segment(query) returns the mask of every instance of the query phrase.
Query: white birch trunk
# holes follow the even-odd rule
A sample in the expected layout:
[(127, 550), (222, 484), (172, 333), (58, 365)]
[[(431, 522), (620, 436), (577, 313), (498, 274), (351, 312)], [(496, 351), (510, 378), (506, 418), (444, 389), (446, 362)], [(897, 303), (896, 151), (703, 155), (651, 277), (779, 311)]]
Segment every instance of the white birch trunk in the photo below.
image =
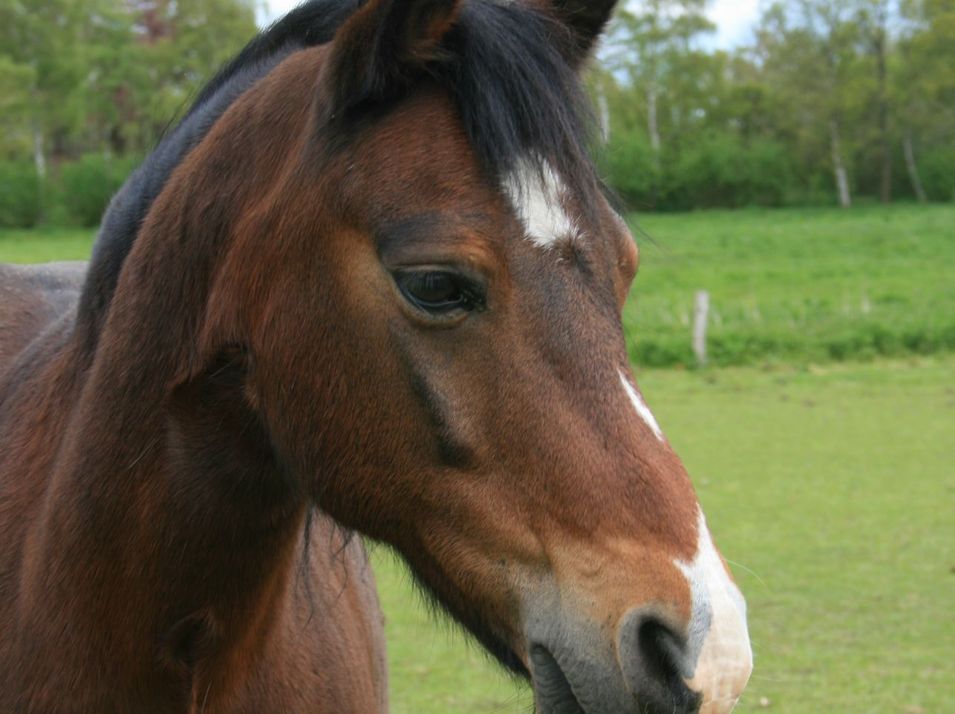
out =
[(648, 133), (652, 150), (658, 161), (661, 146), (661, 141), (658, 127), (657, 88), (655, 82), (651, 82), (647, 90), (647, 111)]
[(920, 177), (914, 153), (911, 128), (907, 128), (904, 133), (903, 144), (905, 163), (912, 187), (919, 203), (927, 203), (927, 198)]
[(603, 144), (609, 143), (610, 137), (610, 116), (608, 100), (603, 90), (599, 88), (597, 99), (601, 137)]
[(693, 339), (692, 344), (698, 365), (703, 368), (707, 363), (706, 336), (710, 303), (710, 297), (708, 291), (702, 290), (696, 293), (695, 298), (694, 310)]
[(43, 135), (38, 123), (34, 121), (33, 132), (33, 148), (35, 168), (37, 175), (40, 179), (44, 179), (46, 175), (46, 162), (43, 144)]
[(830, 120), (831, 149), (834, 174), (837, 187), (840, 206), (846, 208), (851, 207), (851, 198), (847, 172), (842, 155), (838, 124), (835, 120)]

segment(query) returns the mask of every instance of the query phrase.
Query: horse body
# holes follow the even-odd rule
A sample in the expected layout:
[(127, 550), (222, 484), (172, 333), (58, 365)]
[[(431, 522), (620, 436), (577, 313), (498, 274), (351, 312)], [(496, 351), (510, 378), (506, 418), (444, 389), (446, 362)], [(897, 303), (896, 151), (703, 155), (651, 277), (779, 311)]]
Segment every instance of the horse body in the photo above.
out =
[[(248, 528), (262, 504), (253, 484), (224, 496), (204, 479), (202, 502), (186, 483), (182, 493), (168, 493), (145, 508), (135, 502), (136, 481), (168, 479), (175, 468), (169, 462), (183, 445), (167, 433), (165, 446), (140, 442), (133, 447), (158, 450), (147, 469), (97, 470), (95, 456), (78, 472), (65, 454), (72, 440), (95, 446), (97, 431), (75, 434), (83, 403), (84, 378), (75, 337), (75, 309), (85, 275), (84, 263), (33, 267), (0, 266), (0, 406), (0, 633), (0, 710), (15, 712), (383, 712), (388, 702), (381, 615), (370, 567), (361, 541), (319, 511), (307, 518), (301, 507), (263, 524), (254, 537), (236, 539), (235, 530)], [(150, 532), (175, 534), (154, 558), (132, 527), (118, 543), (104, 529), (135, 521)], [(108, 513), (97, 512), (104, 499), (90, 499), (91, 480), (113, 475), (118, 498), (111, 500)], [(129, 586), (137, 580), (153, 592)], [(224, 501), (233, 511), (224, 516)]]
[(471, 0), (370, 0), (356, 8), (338, 0), (309, 2), (256, 40), (201, 94), (198, 104), (113, 200), (84, 278), (78, 269), (4, 269), (0, 363), (0, 709), (21, 712), (96, 711), (382, 711), (387, 705), (381, 618), (364, 552), (352, 529), (396, 548), (428, 591), (506, 667), (531, 680), (541, 713), (729, 712), (752, 669), (743, 601), (709, 536), (688, 477), (636, 389), (627, 362), (619, 315), (639, 258), (627, 228), (603, 198), (585, 149), (578, 72), (613, 4), (558, 2), (551, 8)]

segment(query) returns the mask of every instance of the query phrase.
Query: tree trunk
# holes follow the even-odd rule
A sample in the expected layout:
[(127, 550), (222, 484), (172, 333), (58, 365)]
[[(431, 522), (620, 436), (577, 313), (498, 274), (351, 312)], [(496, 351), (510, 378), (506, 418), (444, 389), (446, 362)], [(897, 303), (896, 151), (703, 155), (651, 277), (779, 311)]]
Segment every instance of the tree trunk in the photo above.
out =
[(650, 142), (656, 161), (659, 161), (659, 156), (661, 148), (661, 140), (658, 127), (657, 91), (656, 82), (651, 82), (647, 91), (647, 111), (648, 131)]
[(919, 203), (927, 203), (927, 197), (923, 188), (914, 154), (911, 128), (910, 127), (905, 130), (903, 141), (903, 146), (906, 166), (907, 170), (913, 190)]
[(830, 131), (832, 158), (834, 174), (838, 192), (840, 207), (847, 208), (851, 206), (851, 198), (847, 172), (842, 155), (838, 123), (834, 118), (830, 123)]
[(881, 167), (880, 200), (883, 204), (891, 202), (892, 180), (892, 145), (889, 126), (889, 103), (887, 85), (886, 43), (886, 7), (882, 4), (879, 11), (879, 21), (875, 33), (873, 41), (876, 56), (878, 97), (878, 119), (881, 148)]
[(33, 131), (33, 148), (35, 168), (38, 178), (43, 179), (46, 175), (46, 161), (44, 151), (44, 146), (43, 135), (38, 122), (34, 122)]
[(610, 136), (610, 114), (608, 101), (605, 93), (602, 87), (598, 89), (597, 102), (602, 144), (609, 144)]
[(875, 24), (872, 31), (872, 49), (875, 56), (876, 80), (876, 99), (879, 122), (879, 138), (882, 168), (882, 174), (879, 189), (879, 200), (886, 204), (892, 200), (892, 140), (889, 135), (889, 105), (888, 74), (886, 70), (886, 24), (888, 20), (888, 3), (883, 0), (876, 5)]

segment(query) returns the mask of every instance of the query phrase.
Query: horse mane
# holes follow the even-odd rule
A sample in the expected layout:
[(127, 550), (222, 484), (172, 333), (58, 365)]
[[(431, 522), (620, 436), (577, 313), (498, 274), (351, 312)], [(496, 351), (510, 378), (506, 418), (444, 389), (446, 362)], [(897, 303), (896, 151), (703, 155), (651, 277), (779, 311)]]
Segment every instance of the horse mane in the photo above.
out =
[[(428, 75), (451, 93), (472, 146), (490, 179), (497, 181), (516, 170), (522, 160), (543, 175), (550, 169), (556, 171), (587, 207), (598, 187), (588, 148), (593, 124), (589, 104), (578, 77), (572, 32), (554, 17), (538, 9), (492, 0), (466, 0), (437, 60), (427, 68)], [(129, 178), (110, 203), (97, 236), (78, 308), (78, 328), (86, 332), (86, 345), (92, 352), (125, 260), (152, 205), (176, 167), (198, 145), (229, 106), (293, 52), (331, 41), (337, 30), (366, 0), (308, 0), (259, 34), (202, 89), (187, 113)]]

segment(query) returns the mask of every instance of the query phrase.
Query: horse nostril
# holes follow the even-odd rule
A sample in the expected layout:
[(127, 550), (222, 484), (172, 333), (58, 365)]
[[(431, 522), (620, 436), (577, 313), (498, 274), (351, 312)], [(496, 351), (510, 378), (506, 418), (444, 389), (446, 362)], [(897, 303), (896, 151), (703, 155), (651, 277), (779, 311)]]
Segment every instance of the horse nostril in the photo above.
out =
[(635, 612), (628, 615), (620, 636), (620, 657), (624, 673), (640, 706), (640, 711), (674, 714), (690, 714), (699, 710), (702, 699), (700, 694), (689, 689), (685, 681), (692, 675), (693, 663), (689, 661), (685, 640), (661, 620), (651, 615)]

